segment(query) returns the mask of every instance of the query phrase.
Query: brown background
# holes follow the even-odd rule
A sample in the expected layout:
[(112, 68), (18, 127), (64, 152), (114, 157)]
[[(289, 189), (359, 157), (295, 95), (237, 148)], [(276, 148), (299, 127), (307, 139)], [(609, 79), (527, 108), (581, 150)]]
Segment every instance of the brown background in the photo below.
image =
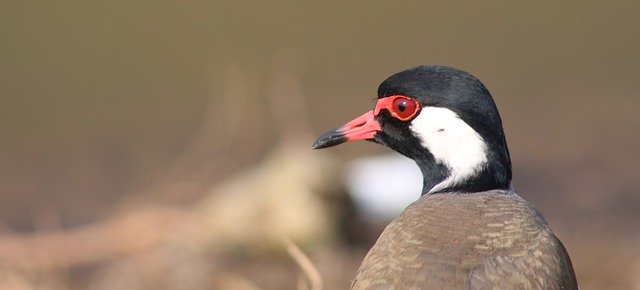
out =
[[(266, 158), (287, 132), (299, 129), (318, 135), (371, 108), (378, 83), (392, 73), (420, 64), (444, 64), (467, 70), (482, 80), (492, 93), (500, 109), (512, 155), (515, 187), (543, 212), (570, 252), (582, 289), (640, 289), (640, 97), (640, 1), (606, 2), (597, 1), (464, 3), (378, 2), (332, 3), (300, 2), (212, 3), (207, 1), (143, 2), (120, 1), (94, 2), (3, 1), (0, 7), (0, 219), (5, 237), (63, 231), (99, 224), (126, 209), (149, 203), (176, 206), (198, 202), (207, 189), (246, 171)], [(86, 287), (104, 260), (65, 267), (63, 280), (57, 268), (47, 279), (32, 275), (24, 281), (58, 289)], [(388, 151), (365, 142), (332, 149), (331, 154), (344, 160)], [(271, 265), (271, 255), (245, 258), (246, 263), (258, 261), (254, 272)], [(271, 276), (288, 282), (263, 283), (259, 289), (292, 284), (290, 275)], [(345, 267), (348, 278), (361, 256), (364, 244)], [(238, 265), (236, 261), (207, 257), (207, 263)], [(260, 285), (262, 280), (244, 272), (242, 279)], [(331, 245), (328, 251), (349, 251), (349, 246)], [(204, 128), (211, 128), (205, 140), (196, 142)], [(343, 280), (328, 285), (347, 285)], [(298, 122), (311, 127), (297, 128)]]

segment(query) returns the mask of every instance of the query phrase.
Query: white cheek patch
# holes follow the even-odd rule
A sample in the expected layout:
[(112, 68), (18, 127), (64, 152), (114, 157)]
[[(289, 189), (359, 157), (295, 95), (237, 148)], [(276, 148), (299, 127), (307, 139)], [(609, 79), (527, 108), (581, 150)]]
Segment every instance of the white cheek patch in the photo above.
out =
[(429, 193), (438, 191), (442, 189), (454, 186), (467, 180), (480, 172), (487, 163), (487, 145), (479, 134), (471, 127), (467, 124), (455, 113), (449, 109), (437, 107), (423, 107), (417, 117), (411, 121), (410, 128), (415, 136), (419, 138), (423, 147), (427, 148), (433, 155), (437, 162), (446, 166), (450, 171), (450, 175), (444, 180), (433, 187)]

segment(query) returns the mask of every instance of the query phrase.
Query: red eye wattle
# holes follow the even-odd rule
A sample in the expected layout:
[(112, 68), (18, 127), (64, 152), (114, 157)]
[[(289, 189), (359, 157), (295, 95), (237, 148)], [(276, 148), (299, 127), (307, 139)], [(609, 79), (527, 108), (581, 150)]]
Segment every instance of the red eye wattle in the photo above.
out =
[(391, 114), (398, 119), (402, 121), (407, 121), (414, 117), (417, 113), (419, 108), (419, 104), (416, 100), (412, 99), (402, 96), (397, 96), (392, 100), (392, 105), (389, 109)]

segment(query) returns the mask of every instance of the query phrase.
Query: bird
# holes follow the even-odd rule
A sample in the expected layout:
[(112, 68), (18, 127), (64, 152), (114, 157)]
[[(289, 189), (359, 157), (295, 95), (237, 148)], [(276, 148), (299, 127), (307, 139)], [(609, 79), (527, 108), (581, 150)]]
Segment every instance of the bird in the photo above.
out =
[(511, 161), (499, 112), (489, 90), (474, 76), (462, 70), (442, 65), (422, 65), (393, 74), (378, 86), (376, 106), (371, 110), (336, 129), (322, 134), (313, 145), (314, 149), (331, 147), (348, 141), (365, 140), (381, 144), (415, 161), (424, 177), (421, 196), (387, 226), (366, 255), (351, 283), (351, 289), (579, 289), (569, 255), (540, 212), (513, 189)]

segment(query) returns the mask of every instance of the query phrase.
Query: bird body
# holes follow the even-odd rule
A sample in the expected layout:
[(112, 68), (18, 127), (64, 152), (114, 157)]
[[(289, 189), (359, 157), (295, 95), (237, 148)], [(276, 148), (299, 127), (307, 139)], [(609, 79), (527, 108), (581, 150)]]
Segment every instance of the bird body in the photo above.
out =
[(374, 109), (336, 129), (321, 135), (312, 147), (319, 149), (337, 145), (347, 141), (366, 140), (381, 144), (414, 160), (422, 172), (423, 178), (422, 197), (411, 205), (385, 229), (362, 263), (352, 284), (352, 289), (578, 289), (576, 279), (567, 251), (538, 211), (515, 192), (511, 183), (511, 161), (499, 113), (490, 93), (480, 81), (469, 73), (445, 66), (418, 66), (390, 76), (378, 87), (378, 100)]
[(352, 289), (574, 289), (575, 279), (570, 261), (564, 248), (538, 211), (513, 191), (505, 190), (493, 190), (474, 194), (460, 193), (448, 193), (423, 196), (404, 211), (399, 217), (389, 224), (363, 261), (352, 284)]

